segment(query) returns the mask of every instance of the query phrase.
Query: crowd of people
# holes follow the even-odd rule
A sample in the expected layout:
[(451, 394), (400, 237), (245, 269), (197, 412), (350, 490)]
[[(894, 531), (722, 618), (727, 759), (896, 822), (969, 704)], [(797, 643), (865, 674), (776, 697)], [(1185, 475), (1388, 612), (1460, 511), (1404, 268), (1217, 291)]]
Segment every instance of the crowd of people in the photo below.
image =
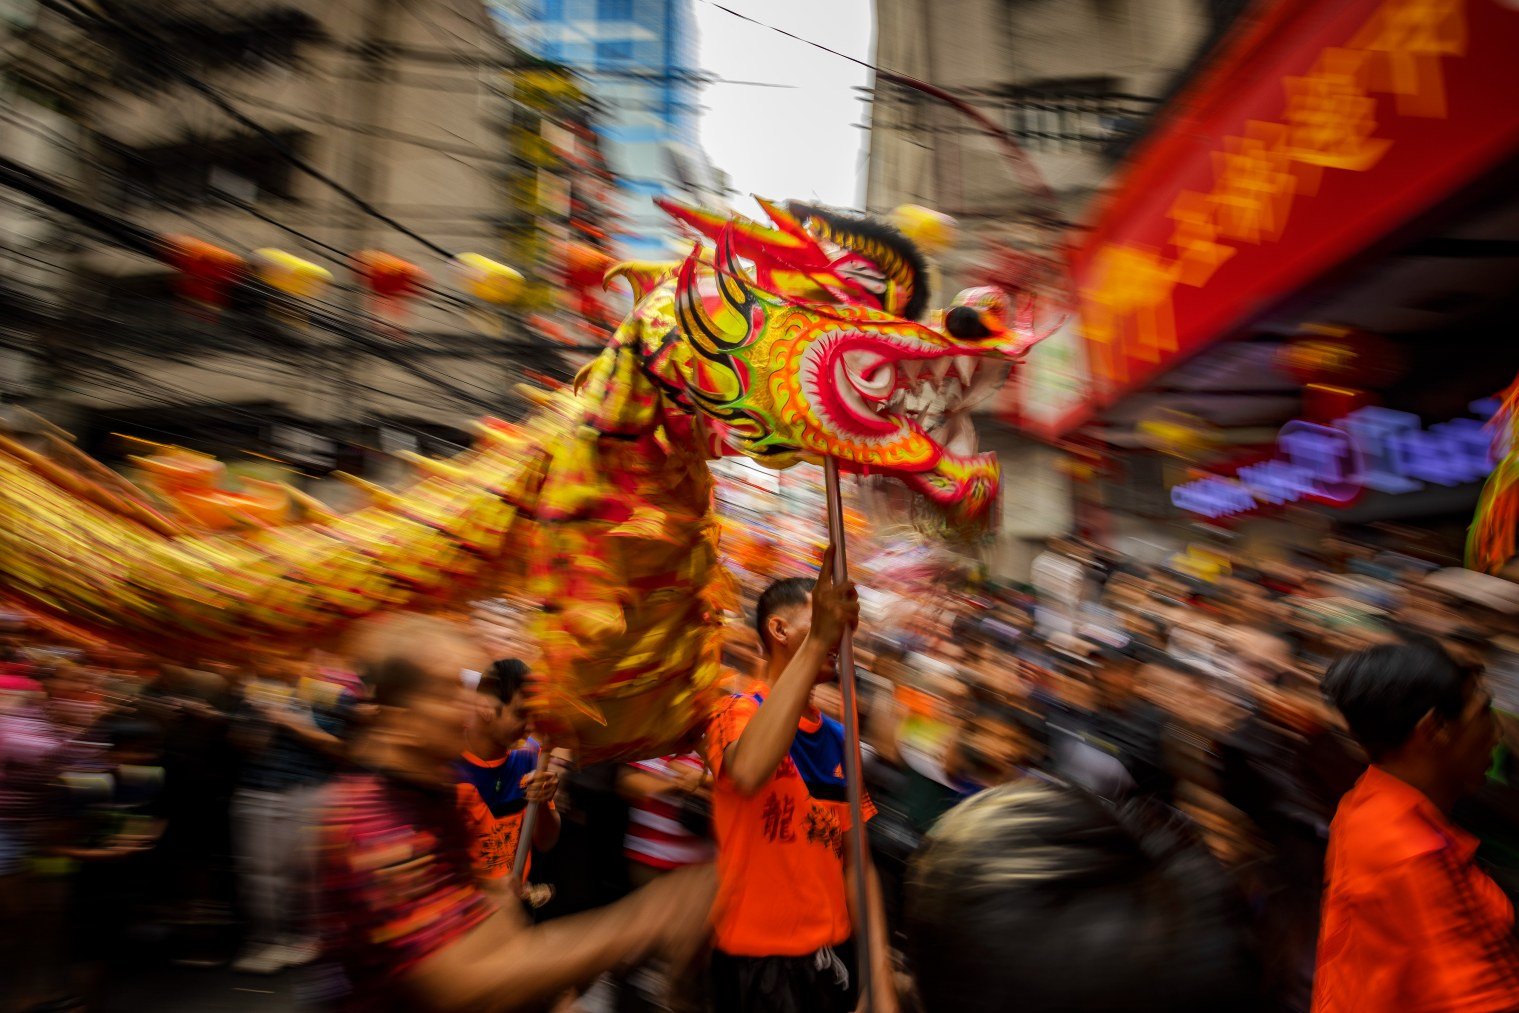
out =
[[(175, 668), (127, 652), (65, 644), (22, 614), (6, 617), (0, 642), (0, 976), (7, 1009), (109, 1008), (113, 987), (146, 964), (218, 967), (257, 976), (299, 968), (301, 1001), (344, 1008), (502, 1008), (852, 1011), (860, 1001), (859, 961), (867, 960), (870, 1009), (1263, 1009), (1505, 1009), (1519, 1003), (1519, 966), (1497, 938), (1514, 920), (1503, 893), (1519, 888), (1518, 728), (1501, 709), (1519, 670), (1519, 605), (1503, 583), (1474, 590), (1421, 560), (1339, 540), (1270, 564), (1218, 555), (1210, 572), (1138, 563), (1090, 542), (1059, 538), (1034, 563), (1030, 586), (997, 588), (948, 578), (930, 594), (872, 587), (855, 635), (868, 839), (865, 909), (856, 901), (835, 643), (862, 611), (852, 587), (796, 578), (754, 584), (728, 639), (729, 698), (687, 753), (590, 767), (530, 739), (527, 699), (535, 650), (510, 602), (481, 609), (473, 632), (419, 617), (379, 627), (345, 658), (310, 651)], [(1406, 954), (1356, 928), (1369, 917), (1425, 927), (1436, 950)], [(1368, 916), (1395, 852), (1425, 864)]]

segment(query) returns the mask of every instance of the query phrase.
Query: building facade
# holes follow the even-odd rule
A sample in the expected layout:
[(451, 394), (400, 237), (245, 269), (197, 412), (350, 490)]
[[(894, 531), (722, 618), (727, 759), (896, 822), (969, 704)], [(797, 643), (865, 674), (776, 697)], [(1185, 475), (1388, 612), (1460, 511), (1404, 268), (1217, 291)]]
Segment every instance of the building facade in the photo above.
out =
[(701, 81), (692, 0), (498, 0), (496, 9), (515, 41), (540, 58), (574, 67), (586, 77), (590, 93), (602, 108), (598, 129), (609, 165), (618, 177), (624, 219), (616, 233), (616, 244), (627, 257), (661, 257), (670, 254), (668, 222), (651, 201), (662, 193), (708, 205), (722, 198), (726, 183), (708, 161), (699, 142)]
[[(173, 0), (144, 0), (73, 18), (18, 0), (3, 31), (4, 106), (0, 153), (108, 217), (164, 236), (183, 235), (228, 252), (249, 266), (216, 300), (187, 295), (182, 270), (24, 197), (0, 189), (6, 339), (2, 392), (85, 434), (156, 429), (164, 439), (203, 440), (216, 452), (257, 449), (314, 468), (364, 468), (362, 449), (447, 449), (470, 418), (522, 410), (511, 389), (528, 372), (565, 373), (564, 346), (543, 341), (496, 309), (474, 303), (461, 291), (449, 255), (471, 251), (510, 263), (513, 180), (557, 171), (518, 163), (509, 146), (513, 55), (497, 21), (474, 0), (371, 0), (311, 9), (257, 1), (231, 11)], [(285, 251), (331, 270), (333, 284), (303, 307), (273, 299), (250, 265), (264, 247)], [(372, 248), (417, 266), (419, 283), (400, 300), (379, 299), (355, 268), (351, 254)]]
[(870, 108), (868, 208), (883, 212), (906, 202), (927, 205), (958, 217), (966, 240), (942, 266), (951, 285), (970, 279), (990, 242), (1020, 246), (1038, 238), (1029, 234), (1029, 221), (1051, 219), (1064, 230), (1079, 227), (1091, 202), (1133, 141), (1146, 130), (1151, 116), (1244, 5), (1206, 0), (934, 0), (876, 0), (876, 63), (962, 96), (1006, 131), (1027, 158), (1044, 191), (1011, 166), (1005, 153), (962, 113), (919, 92), (882, 83), (874, 91)]

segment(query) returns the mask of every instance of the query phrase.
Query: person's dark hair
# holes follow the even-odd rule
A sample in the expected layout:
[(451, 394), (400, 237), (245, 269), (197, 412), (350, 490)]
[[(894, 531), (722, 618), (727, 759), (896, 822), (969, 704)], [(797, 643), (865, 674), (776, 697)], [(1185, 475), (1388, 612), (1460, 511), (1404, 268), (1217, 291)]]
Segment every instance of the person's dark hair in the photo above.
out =
[(508, 658), (495, 661), (481, 676), (477, 689), (478, 693), (496, 698), (503, 704), (509, 703), (518, 693), (523, 691), (529, 671), (528, 666), (518, 658)]
[(782, 609), (806, 605), (814, 583), (806, 578), (786, 578), (774, 582), (759, 596), (755, 611), (755, 627), (762, 651), (768, 654), (770, 643), (766, 627), (771, 616)]
[(163, 728), (156, 723), (132, 716), (122, 716), (118, 715), (107, 719), (97, 728), (101, 739), (117, 749), (127, 749), (132, 748), (154, 750), (161, 750), (163, 743)]
[(1254, 1009), (1257, 979), (1226, 874), (1184, 823), (1159, 804), (1132, 803), (1119, 808), (1070, 786), (1023, 780), (987, 790), (949, 811), (935, 827), (912, 863), (906, 897), (907, 948), (925, 1008), (960, 1013), (999, 1013), (1013, 1003), (1022, 1013), (1089, 1013), (1134, 1010), (1205, 1011)]
[(1465, 704), (1468, 682), (1474, 673), (1461, 667), (1437, 641), (1421, 634), (1403, 633), (1401, 643), (1382, 644), (1340, 657), (1330, 666), (1320, 686), (1326, 699), (1339, 709), (1351, 731), (1373, 762), (1406, 743), (1420, 720), (1432, 710), (1446, 718), (1458, 718)]
[(393, 707), (404, 706), (409, 699), (425, 682), (426, 672), (419, 664), (405, 657), (392, 656), (364, 666), (361, 676), (363, 680), (372, 690), (374, 702), (381, 706)]

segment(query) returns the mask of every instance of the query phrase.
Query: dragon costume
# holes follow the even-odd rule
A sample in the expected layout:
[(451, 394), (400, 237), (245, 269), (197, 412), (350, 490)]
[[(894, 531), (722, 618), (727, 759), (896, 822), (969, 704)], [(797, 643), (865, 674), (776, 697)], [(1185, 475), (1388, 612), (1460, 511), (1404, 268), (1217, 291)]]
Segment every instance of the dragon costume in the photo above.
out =
[[(199, 522), (206, 503), (142, 493), (87, 461), (68, 464), (7, 439), (0, 443), (0, 590), (41, 615), (163, 655), (241, 657), (260, 646), (316, 645), (363, 616), (525, 588), (541, 605), (537, 632), (544, 654), (536, 703), (541, 731), (578, 747), (584, 762), (667, 753), (700, 723), (719, 693), (722, 614), (739, 605), (719, 554), (709, 459), (736, 452), (778, 469), (835, 456), (845, 471), (900, 477), (958, 529), (983, 524), (995, 503), (999, 471), (993, 454), (979, 454), (964, 409), (993, 390), (1033, 338), (983, 296), (953, 317), (965, 327), (919, 323), (929, 299), (924, 259), (902, 234), (877, 222), (810, 205), (765, 205), (769, 224), (668, 204), (664, 207), (698, 236), (683, 263), (620, 263), (607, 274), (631, 283), (637, 302), (604, 351), (566, 389), (531, 393), (537, 407), (518, 425), (485, 420), (473, 448), (445, 462), (414, 458), (423, 477), (401, 492), (370, 488), (373, 505), (338, 517), (309, 501), (301, 523), (248, 523), (218, 532)], [(174, 472), (175, 451), (156, 457), (157, 472)]]
[(1466, 549), (1466, 567), (1491, 574), (1499, 574), (1519, 553), (1516, 544), (1516, 535), (1519, 531), (1519, 377), (1499, 395), (1499, 408), (1490, 424), (1494, 431), (1494, 454), (1498, 459), (1496, 466), (1485, 482), (1468, 535)]

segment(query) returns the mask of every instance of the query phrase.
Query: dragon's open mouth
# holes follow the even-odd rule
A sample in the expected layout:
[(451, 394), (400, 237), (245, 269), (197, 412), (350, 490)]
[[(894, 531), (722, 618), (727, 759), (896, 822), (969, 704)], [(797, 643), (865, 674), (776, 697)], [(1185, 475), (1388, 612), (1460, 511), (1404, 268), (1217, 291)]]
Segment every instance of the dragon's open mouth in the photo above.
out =
[(802, 389), (808, 400), (837, 431), (849, 433), (863, 444), (915, 444), (913, 452), (896, 456), (895, 469), (931, 470), (942, 456), (951, 458), (963, 468), (979, 458), (977, 436), (969, 410), (989, 398), (1003, 382), (1010, 366), (1006, 360), (906, 335), (881, 336), (842, 330), (820, 336), (803, 352)]

